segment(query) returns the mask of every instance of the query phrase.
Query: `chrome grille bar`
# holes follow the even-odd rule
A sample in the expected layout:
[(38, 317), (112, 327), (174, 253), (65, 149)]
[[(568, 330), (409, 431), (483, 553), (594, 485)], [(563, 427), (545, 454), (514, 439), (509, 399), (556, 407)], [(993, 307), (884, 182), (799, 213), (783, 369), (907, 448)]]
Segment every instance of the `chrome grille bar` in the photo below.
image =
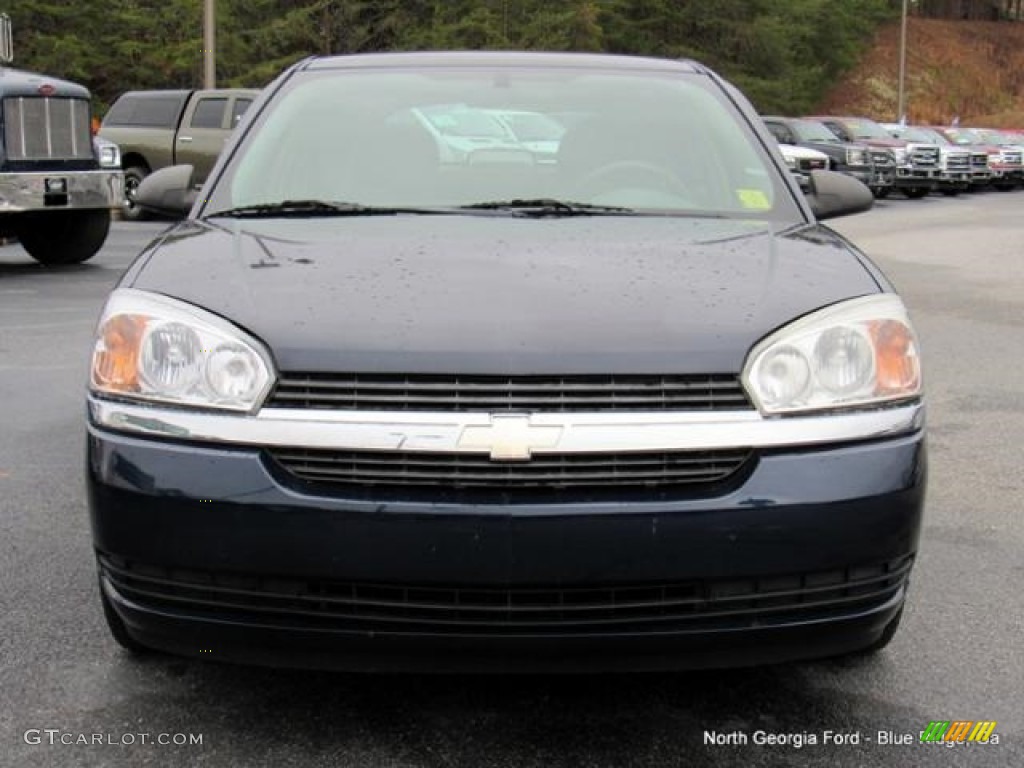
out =
[(56, 97), (19, 97), (7, 97), (3, 100), (4, 122), (4, 139), (8, 160), (83, 160), (92, 158), (92, 148), (89, 130), (89, 103), (83, 99)]
[(453, 411), (625, 411), (675, 410), (684, 411), (747, 410), (753, 407), (735, 375), (686, 376), (538, 376), (526, 377), (284, 373), (266, 405), (270, 407), (323, 410)]

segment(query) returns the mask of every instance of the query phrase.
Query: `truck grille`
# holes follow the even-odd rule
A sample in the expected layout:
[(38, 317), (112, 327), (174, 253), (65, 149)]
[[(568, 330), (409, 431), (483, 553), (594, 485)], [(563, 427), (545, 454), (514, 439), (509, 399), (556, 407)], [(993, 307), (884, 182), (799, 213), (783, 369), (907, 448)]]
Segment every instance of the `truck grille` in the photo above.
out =
[(988, 154), (985, 152), (972, 152), (970, 158), (971, 166), (975, 169), (979, 169), (988, 170)]
[(678, 582), (524, 585), (393, 583), (334, 581), (227, 572), (175, 569), (99, 554), (100, 571), (121, 596), (148, 610), (212, 617), (216, 620), (331, 631), (460, 635), (591, 635), (763, 627), (793, 621), (810, 621), (856, 615), (891, 602), (906, 586), (914, 556), (827, 570), (722, 580), (695, 580)]
[(911, 163), (915, 166), (933, 167), (937, 168), (939, 164), (940, 151), (937, 146), (914, 146), (908, 153), (908, 157)]
[(800, 170), (805, 171), (827, 169), (827, 160), (820, 158), (800, 158), (798, 161), (798, 166)]
[(1020, 166), (1022, 163), (1022, 152), (1014, 150), (1008, 150), (1004, 148), (1001, 152), (1002, 158), (1002, 162), (1007, 165), (1013, 165)]
[(427, 488), (476, 489), (509, 492), (541, 489), (545, 490), (617, 488), (697, 488), (713, 486), (727, 479), (753, 455), (749, 449), (701, 451), (562, 454), (536, 454), (528, 461), (492, 461), (487, 454), (398, 451), (350, 451), (297, 448), (273, 448), (267, 452), (281, 468), (303, 481), (336, 486)]
[(687, 411), (744, 410), (753, 408), (736, 375), (629, 375), (529, 376), (354, 374), (298, 373), (283, 373), (266, 405), (270, 407), (300, 409), (392, 411), (528, 411), (532, 412)]
[(946, 156), (946, 169), (949, 171), (964, 171), (969, 170), (971, 163), (971, 158), (968, 152), (949, 152)]
[(872, 164), (877, 167), (895, 167), (895, 160), (892, 154), (886, 150), (871, 150), (871, 156)]
[(8, 97), (3, 100), (4, 138), (7, 160), (39, 160), (90, 159), (93, 155), (90, 127), (90, 111), (88, 102), (81, 98), (41, 97)]

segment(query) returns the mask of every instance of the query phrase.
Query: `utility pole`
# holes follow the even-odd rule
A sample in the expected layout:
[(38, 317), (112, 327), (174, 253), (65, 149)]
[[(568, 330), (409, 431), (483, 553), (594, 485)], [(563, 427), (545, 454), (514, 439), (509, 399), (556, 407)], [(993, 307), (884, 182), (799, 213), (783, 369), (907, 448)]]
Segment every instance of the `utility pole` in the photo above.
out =
[(901, 30), (899, 55), (898, 96), (898, 106), (896, 118), (897, 122), (902, 122), (905, 116), (905, 87), (906, 65), (906, 51), (908, 0), (902, 0)]
[(204, 89), (211, 89), (216, 87), (215, 38), (215, 0), (204, 0), (203, 27), (204, 79)]

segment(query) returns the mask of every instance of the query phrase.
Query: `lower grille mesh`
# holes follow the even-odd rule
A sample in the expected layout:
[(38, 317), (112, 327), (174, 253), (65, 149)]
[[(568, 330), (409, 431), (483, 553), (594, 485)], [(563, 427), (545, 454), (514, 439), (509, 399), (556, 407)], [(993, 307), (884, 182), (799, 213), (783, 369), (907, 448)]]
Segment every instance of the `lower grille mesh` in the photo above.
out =
[(883, 563), (818, 572), (733, 580), (635, 585), (594, 585), (510, 588), (479, 586), (431, 586), (314, 581), (224, 573), (173, 570), (100, 555), (101, 570), (121, 596), (148, 609), (203, 614), (222, 620), (344, 631), (451, 634), (606, 634), (612, 632), (658, 632), (707, 628), (743, 628), (854, 614), (889, 602), (905, 584), (914, 558), (909, 555)]

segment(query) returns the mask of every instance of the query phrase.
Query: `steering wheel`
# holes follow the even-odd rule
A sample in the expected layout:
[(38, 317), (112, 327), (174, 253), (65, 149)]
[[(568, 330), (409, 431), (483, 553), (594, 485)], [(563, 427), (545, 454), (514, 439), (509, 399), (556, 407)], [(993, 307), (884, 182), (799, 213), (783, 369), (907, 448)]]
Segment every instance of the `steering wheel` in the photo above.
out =
[(599, 194), (616, 188), (647, 189), (660, 190), (685, 197), (688, 191), (683, 185), (679, 178), (666, 169), (649, 162), (628, 160), (613, 162), (599, 167), (586, 174), (577, 182), (576, 187), (581, 193)]

